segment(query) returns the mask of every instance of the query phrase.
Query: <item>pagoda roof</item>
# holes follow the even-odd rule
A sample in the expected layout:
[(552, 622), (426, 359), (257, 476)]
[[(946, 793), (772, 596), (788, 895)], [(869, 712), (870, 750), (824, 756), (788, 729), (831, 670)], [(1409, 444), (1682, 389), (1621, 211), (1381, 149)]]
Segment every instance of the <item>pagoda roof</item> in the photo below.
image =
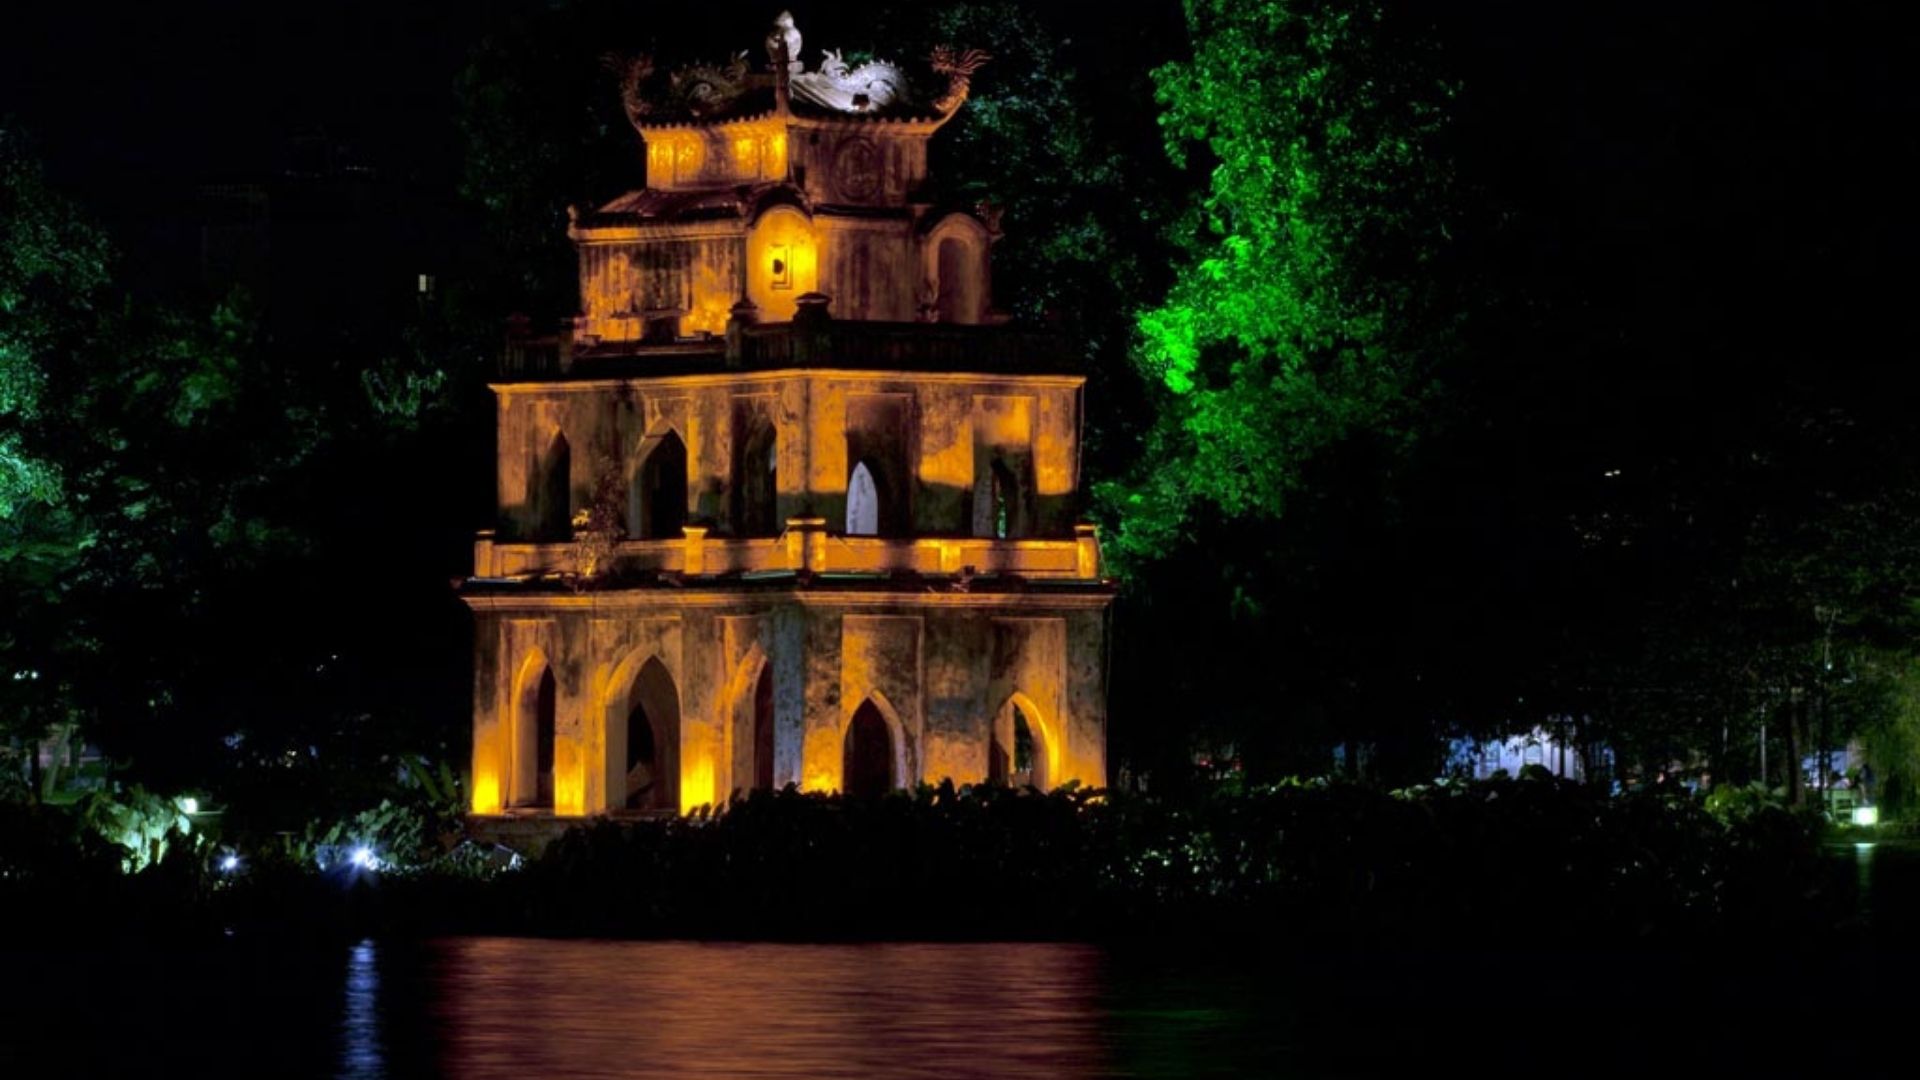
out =
[(804, 202), (804, 195), (797, 186), (785, 181), (769, 181), (718, 188), (684, 189), (643, 188), (616, 197), (579, 221), (579, 226), (686, 223), (745, 219), (753, 215), (759, 207), (770, 201)]

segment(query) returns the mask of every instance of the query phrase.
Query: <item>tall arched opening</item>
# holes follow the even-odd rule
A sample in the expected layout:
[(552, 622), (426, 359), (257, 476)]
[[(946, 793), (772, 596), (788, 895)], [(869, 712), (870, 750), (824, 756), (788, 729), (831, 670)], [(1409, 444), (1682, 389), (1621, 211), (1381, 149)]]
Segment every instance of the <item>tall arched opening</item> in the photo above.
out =
[(762, 664), (760, 675), (756, 681), (752, 704), (753, 714), (752, 740), (753, 754), (752, 787), (756, 790), (771, 790), (774, 786), (774, 693), (772, 663)]
[(780, 525), (777, 505), (778, 483), (777, 433), (772, 424), (763, 421), (750, 424), (746, 439), (740, 444), (739, 455), (735, 463), (733, 481), (735, 530), (742, 537), (766, 537), (778, 535)]
[(628, 809), (659, 810), (679, 810), (680, 703), (674, 680), (657, 657), (649, 659), (636, 675), (627, 694), (619, 731), (617, 760), (624, 763), (624, 779), (615, 804)]
[(1057, 782), (1054, 777), (1054, 761), (1057, 750), (1038, 711), (1024, 695), (1015, 695), (1002, 708), (995, 718), (989, 749), (988, 774), (990, 782), (1020, 786), (1032, 786), (1043, 791), (1050, 790)]
[(538, 539), (551, 541), (571, 538), (571, 463), (570, 446), (564, 434), (556, 432), (530, 478), (529, 502), (533, 510)]
[(629, 502), (629, 533), (640, 539), (674, 539), (680, 537), (686, 521), (688, 498), (688, 473), (686, 447), (676, 432), (669, 430), (654, 446), (633, 478)]
[(517, 808), (552, 808), (554, 801), (554, 766), (556, 733), (557, 685), (551, 669), (544, 657), (536, 653), (524, 663), (515, 699), (511, 728), (513, 735), (512, 771), (508, 805)]
[(848, 725), (843, 748), (843, 791), (850, 797), (871, 797), (886, 793), (894, 788), (894, 751), (892, 734), (885, 718), (873, 701), (867, 700), (857, 709)]
[(874, 536), (879, 534), (882, 517), (878, 484), (867, 462), (862, 461), (855, 464), (849, 476), (847, 491), (845, 534), (851, 536)]
[(938, 294), (936, 302), (938, 322), (969, 324), (979, 322), (981, 313), (982, 273), (974, 245), (956, 236), (945, 236), (938, 241), (936, 251)]

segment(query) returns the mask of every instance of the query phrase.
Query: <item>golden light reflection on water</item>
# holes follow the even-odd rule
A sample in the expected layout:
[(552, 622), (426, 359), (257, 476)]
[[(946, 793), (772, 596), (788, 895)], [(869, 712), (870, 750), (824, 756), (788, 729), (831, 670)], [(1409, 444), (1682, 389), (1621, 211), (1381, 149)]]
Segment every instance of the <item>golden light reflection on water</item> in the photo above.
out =
[(479, 938), (446, 941), (441, 947), (441, 1065), (446, 1075), (466, 1077), (925, 1077), (998, 1076), (1075, 1077), (1109, 1075), (1099, 1000), (1101, 954), (1091, 947), (1071, 945), (922, 944), (810, 945), (593, 942)]

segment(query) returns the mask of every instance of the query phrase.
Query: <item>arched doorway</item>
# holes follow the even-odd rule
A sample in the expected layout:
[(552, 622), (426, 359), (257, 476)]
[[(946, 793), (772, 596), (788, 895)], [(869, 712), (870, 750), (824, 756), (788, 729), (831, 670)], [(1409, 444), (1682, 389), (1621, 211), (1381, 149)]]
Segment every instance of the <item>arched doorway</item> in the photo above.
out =
[(772, 663), (763, 664), (755, 686), (753, 701), (753, 762), (752, 783), (754, 790), (771, 790), (774, 786), (774, 699)]
[(684, 444), (676, 432), (669, 430), (656, 444), (634, 476), (629, 502), (630, 532), (639, 539), (675, 539), (681, 536), (687, 513), (687, 452)]
[(936, 251), (937, 277), (938, 281), (937, 318), (941, 323), (973, 323), (978, 321), (979, 289), (977, 259), (970, 244), (956, 237), (951, 236), (940, 239)]
[(885, 718), (873, 701), (867, 700), (856, 710), (848, 726), (843, 749), (843, 790), (848, 796), (869, 797), (883, 794), (893, 788), (893, 762), (894, 752), (891, 733)]
[(532, 505), (539, 539), (551, 541), (571, 538), (571, 481), (570, 444), (563, 433), (556, 433), (542, 456), (532, 482), (528, 500)]
[(679, 769), (678, 752), (680, 737), (679, 699), (674, 682), (658, 657), (649, 659), (641, 669), (628, 692), (621, 738), (625, 771), (618, 805), (631, 809), (679, 810)]
[(879, 534), (881, 515), (879, 489), (872, 471), (864, 460), (855, 465), (848, 478), (845, 534), (851, 536), (874, 536)]
[(989, 748), (988, 777), (990, 782), (1021, 787), (1032, 786), (1046, 792), (1053, 786), (1052, 747), (1038, 712), (1023, 696), (1017, 695), (1007, 702), (995, 719)]
[(771, 423), (755, 424), (740, 453), (734, 472), (735, 525), (738, 535), (745, 537), (767, 537), (779, 533), (777, 436)]
[(997, 459), (990, 464), (991, 500), (991, 516), (990, 527), (992, 536), (1003, 540), (1017, 533), (1011, 532), (1020, 498), (1018, 480), (1004, 462)]
[(990, 740), (987, 778), (989, 783), (998, 786), (1008, 786), (1011, 782), (1012, 760), (1010, 753), (996, 733)]
[(551, 667), (537, 654), (524, 664), (519, 692), (516, 696), (512, 727), (514, 740), (511, 790), (508, 805), (518, 808), (552, 808), (554, 799), (553, 775), (556, 733), (557, 686)]

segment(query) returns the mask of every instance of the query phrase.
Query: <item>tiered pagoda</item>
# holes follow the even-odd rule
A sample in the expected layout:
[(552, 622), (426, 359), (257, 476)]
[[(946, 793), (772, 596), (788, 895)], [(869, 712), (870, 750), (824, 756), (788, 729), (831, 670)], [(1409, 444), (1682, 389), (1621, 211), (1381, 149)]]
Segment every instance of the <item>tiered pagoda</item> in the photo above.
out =
[(875, 794), (924, 782), (1104, 785), (1106, 778), (1106, 627), (1113, 589), (1101, 576), (1094, 529), (1078, 523), (1083, 381), (1050, 335), (1009, 325), (991, 305), (992, 217), (930, 201), (926, 149), (964, 102), (980, 54), (937, 49), (928, 78), (881, 61), (850, 68), (831, 52), (807, 71), (799, 33), (784, 14), (767, 38), (768, 68), (754, 72), (741, 53), (730, 65), (657, 73), (643, 57), (626, 70), (624, 102), (646, 150), (647, 186), (573, 218), (583, 310), (563, 335), (511, 341), (496, 394), (498, 522), (476, 542), (474, 574), (461, 590), (476, 619), (471, 809), (478, 818), (681, 811), (762, 787)]

